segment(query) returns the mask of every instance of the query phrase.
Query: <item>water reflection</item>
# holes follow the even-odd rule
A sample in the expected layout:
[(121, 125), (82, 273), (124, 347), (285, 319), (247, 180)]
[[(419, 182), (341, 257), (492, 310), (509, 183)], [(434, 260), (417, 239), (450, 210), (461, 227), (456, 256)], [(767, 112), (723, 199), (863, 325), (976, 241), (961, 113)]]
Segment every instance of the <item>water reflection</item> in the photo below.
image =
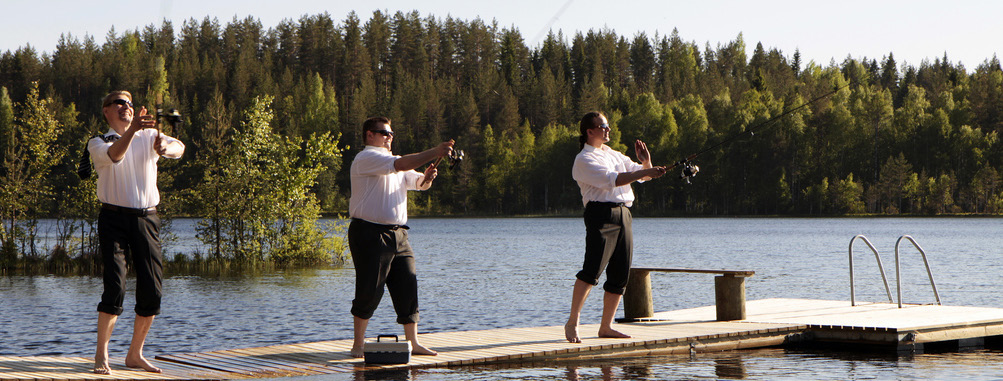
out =
[[(581, 381), (582, 377), (580, 373), (580, 367), (576, 366), (567, 366), (565, 376), (566, 380), (571, 381)], [(600, 370), (601, 379), (604, 381), (610, 381), (614, 380), (613, 367), (608, 365), (598, 367)]]
[(389, 370), (376, 370), (363, 372), (361, 371), (355, 372), (353, 380), (358, 381), (384, 380), (389, 381), (410, 381), (419, 379), (412, 375), (413, 371), (409, 369), (393, 369)]
[(745, 379), (747, 375), (746, 369), (743, 360), (740, 358), (723, 358), (714, 360), (715, 366), (715, 373), (718, 378), (727, 379)]

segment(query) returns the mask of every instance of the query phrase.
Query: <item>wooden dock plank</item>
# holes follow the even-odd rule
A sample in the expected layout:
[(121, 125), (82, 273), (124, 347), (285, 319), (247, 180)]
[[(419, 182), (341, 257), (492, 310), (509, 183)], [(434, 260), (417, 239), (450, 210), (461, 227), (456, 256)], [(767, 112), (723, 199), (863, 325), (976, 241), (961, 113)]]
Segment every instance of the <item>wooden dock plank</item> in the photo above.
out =
[(328, 361), (329, 357), (319, 356), (309, 353), (304, 352), (294, 353), (296, 352), (285, 353), (266, 347), (264, 348), (255, 348), (228, 350), (227, 353), (232, 353), (248, 355), (270, 363), (304, 369), (304, 370), (321, 374), (330, 372), (327, 366), (323, 365)]
[(315, 373), (303, 370), (298, 367), (292, 366), (280, 365), (258, 359), (241, 356), (234, 356), (228, 353), (214, 352), (200, 354), (205, 360), (210, 361), (223, 362), (244, 369), (248, 372), (253, 374), (262, 373), (282, 375), (307, 374), (315, 374)]
[(325, 363), (334, 361), (355, 360), (350, 356), (351, 340), (346, 340), (339, 343), (335, 342), (301, 343), (295, 344), (291, 347), (287, 346), (279, 346), (269, 347), (280, 353), (294, 354), (298, 356), (303, 355), (317, 359), (317, 361)]
[(317, 365), (313, 360), (318, 358), (312, 355), (300, 353), (286, 353), (280, 352), (268, 347), (262, 347), (260, 348), (255, 348), (228, 350), (215, 352), (220, 355), (226, 355), (245, 359), (257, 363), (266, 364), (272, 366), (311, 372), (323, 368), (323, 365)]
[(243, 369), (235, 367), (230, 364), (218, 362), (189, 354), (175, 354), (173, 355), (156, 357), (165, 361), (170, 361), (208, 369), (235, 374), (251, 376), (253, 372)]
[(112, 375), (98, 375), (93, 373), (93, 359), (80, 357), (55, 357), (51, 356), (11, 357), (0, 357), (0, 379), (52, 379), (56, 380), (77, 379), (188, 379), (203, 380), (228, 378), (224, 373), (207, 371), (203, 368), (187, 368), (160, 361), (150, 361), (155, 365), (165, 370), (166, 374), (158, 374), (125, 367), (123, 358), (111, 358)]

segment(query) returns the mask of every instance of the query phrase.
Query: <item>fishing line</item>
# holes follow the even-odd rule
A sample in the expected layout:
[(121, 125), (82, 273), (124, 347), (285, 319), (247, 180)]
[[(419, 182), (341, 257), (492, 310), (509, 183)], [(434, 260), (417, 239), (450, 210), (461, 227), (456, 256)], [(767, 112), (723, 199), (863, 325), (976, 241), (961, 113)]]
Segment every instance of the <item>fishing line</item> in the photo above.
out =
[(787, 110), (765, 121), (755, 125), (745, 130), (706, 148), (698, 152), (688, 156), (672, 164), (666, 168), (667, 171), (682, 166), (682, 171), (680, 178), (690, 184), (690, 178), (695, 176), (699, 171), (699, 167), (692, 163), (695, 158), (703, 154), (733, 141), (746, 135), (754, 136), (756, 131), (794, 112), (832, 95), (845, 88), (851, 85), (849, 84), (838, 87), (831, 91), (816, 97), (796, 107)]

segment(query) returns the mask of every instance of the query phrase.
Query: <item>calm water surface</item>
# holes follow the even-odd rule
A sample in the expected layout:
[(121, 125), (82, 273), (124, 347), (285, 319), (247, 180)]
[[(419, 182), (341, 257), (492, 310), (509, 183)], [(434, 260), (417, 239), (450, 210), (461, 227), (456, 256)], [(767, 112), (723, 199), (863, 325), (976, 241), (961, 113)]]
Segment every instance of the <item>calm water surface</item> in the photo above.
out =
[[(854, 234), (866, 234), (880, 251), (894, 296), (894, 244), (899, 235), (912, 234), (927, 253), (944, 305), (1003, 307), (1003, 218), (804, 219), (780, 218), (635, 218), (635, 266), (752, 269), (757, 274), (746, 282), (749, 300), (780, 297), (849, 300), (847, 247)], [(508, 218), (504, 219), (411, 219), (411, 241), (418, 262), (422, 332), (558, 325), (565, 321), (574, 277), (582, 259), (584, 228), (580, 218)], [(250, 277), (166, 276), (164, 308), (148, 338), (146, 353), (150, 355), (350, 338), (354, 269), (350, 268), (285, 271)], [(1003, 354), (997, 351), (896, 356), (768, 349), (684, 356), (424, 370), (401, 373), (344, 376), (348, 379), (480, 380), (507, 379), (588, 380), (739, 378), (768, 379), (1003, 379)], [(0, 356), (54, 355), (61, 356), (93, 356), (97, 303), (102, 286), (98, 277), (0, 277)], [(713, 276), (701, 274), (658, 274), (652, 277), (655, 311), (714, 305)], [(935, 301), (919, 252), (903, 243), (903, 301), (909, 303), (929, 303)], [(858, 241), (855, 258), (858, 301), (887, 300), (873, 255)], [(386, 297), (370, 324), (369, 333), (402, 334)], [(195, 250), (191, 220), (174, 220), (173, 232), (179, 237), (164, 250), (172, 252)], [(125, 356), (133, 317), (127, 313), (117, 327), (112, 344), (113, 356)], [(584, 323), (598, 323), (602, 300), (593, 294), (581, 315)], [(131, 288), (125, 307), (130, 312), (133, 302)]]

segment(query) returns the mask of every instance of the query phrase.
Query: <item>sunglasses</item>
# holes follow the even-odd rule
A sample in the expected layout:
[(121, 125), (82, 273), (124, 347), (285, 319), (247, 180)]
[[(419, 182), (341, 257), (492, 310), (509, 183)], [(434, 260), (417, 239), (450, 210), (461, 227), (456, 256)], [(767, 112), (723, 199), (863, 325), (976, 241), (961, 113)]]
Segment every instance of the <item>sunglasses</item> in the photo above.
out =
[(132, 108), (133, 104), (129, 101), (125, 99), (120, 98), (112, 101), (107, 104), (106, 106), (111, 106), (109, 105), (115, 104)]
[(595, 127), (596, 128), (600, 128), (608, 131), (612, 129), (610, 127), (606, 122)]
[(394, 134), (392, 131), (386, 130), (369, 130), (372, 132), (381, 134), (385, 136), (394, 136)]

